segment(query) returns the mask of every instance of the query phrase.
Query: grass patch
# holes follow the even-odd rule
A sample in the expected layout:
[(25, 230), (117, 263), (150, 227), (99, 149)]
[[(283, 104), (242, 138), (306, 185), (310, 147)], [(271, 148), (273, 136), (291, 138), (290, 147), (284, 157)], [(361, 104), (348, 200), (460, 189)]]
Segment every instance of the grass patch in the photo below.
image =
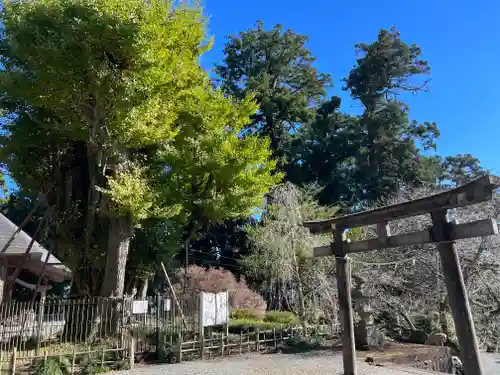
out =
[(291, 327), (290, 325), (284, 324), (277, 322), (272, 322), (263, 320), (241, 319), (231, 319), (229, 323), (229, 332), (233, 333), (248, 332), (253, 332), (257, 330), (274, 330), (272, 329), (281, 330), (285, 330)]
[(241, 320), (241, 319), (246, 320), (259, 320), (259, 316), (252, 311), (248, 309), (240, 308), (235, 308), (231, 310), (230, 315), (230, 319)]
[(286, 325), (291, 325), (298, 324), (299, 320), (297, 316), (291, 312), (285, 311), (276, 311), (270, 310), (272, 311), (267, 311), (264, 320), (265, 322), (274, 323), (278, 323)]

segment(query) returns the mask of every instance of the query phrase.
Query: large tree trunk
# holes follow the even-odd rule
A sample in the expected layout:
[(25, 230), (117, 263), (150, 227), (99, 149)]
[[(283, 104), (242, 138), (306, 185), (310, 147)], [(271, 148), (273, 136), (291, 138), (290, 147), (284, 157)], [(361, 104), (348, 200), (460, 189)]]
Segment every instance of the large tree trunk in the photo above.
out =
[(143, 300), (146, 299), (149, 285), (149, 279), (146, 277), (144, 277), (141, 281), (140, 283), (140, 287), (138, 293), (139, 298)]
[(103, 282), (100, 295), (104, 297), (122, 297), (124, 290), (126, 265), (129, 249), (130, 240), (133, 233), (133, 228), (132, 221), (130, 216), (110, 216), (108, 244), (106, 259), (106, 264)]

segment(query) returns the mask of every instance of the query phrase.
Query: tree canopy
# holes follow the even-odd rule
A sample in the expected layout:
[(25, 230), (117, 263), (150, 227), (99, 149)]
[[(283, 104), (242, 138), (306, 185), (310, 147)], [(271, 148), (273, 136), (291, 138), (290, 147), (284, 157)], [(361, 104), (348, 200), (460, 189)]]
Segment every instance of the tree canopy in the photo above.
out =
[[(439, 154), (437, 123), (413, 119), (406, 95), (424, 93), (430, 82), (431, 67), (420, 47), (405, 41), (396, 29), (381, 29), (374, 40), (354, 45), (358, 57), (344, 80), (344, 91), (362, 106), (361, 114), (344, 110), (340, 97), (332, 95), (332, 77), (316, 68), (316, 58), (308, 46), (308, 37), (280, 25), (268, 28), (259, 20), (255, 26), (228, 38), (213, 78), (200, 66), (200, 58), (211, 46), (201, 8), (160, 0), (38, 0), (7, 2), (0, 12), (3, 28), (0, 35), (0, 106), (3, 118), (0, 140), (0, 164), (20, 188), (2, 206), (2, 212), (19, 225), (40, 199), (42, 203), (25, 229), (33, 235), (41, 219), (48, 222), (40, 241), (73, 270), (76, 293), (117, 297), (136, 286), (144, 296), (162, 260), (173, 268), (183, 263), (234, 269), (237, 276), (250, 276), (254, 285), (293, 290), (319, 298), (315, 290), (321, 290), (333, 314), (334, 306), (330, 297), (333, 264), (317, 262), (309, 273), (299, 257), (313, 241), (300, 225), (303, 218), (357, 210), (398, 194), (402, 189), (428, 186), (441, 188), (460, 185), (487, 172), (475, 156), (465, 153), (452, 156)], [(305, 320), (305, 308), (316, 302), (303, 296), (296, 307)], [(263, 207), (261, 217), (251, 215)]]
[(402, 91), (419, 91), (425, 84), (413, 82), (430, 71), (429, 64), (420, 58), (421, 50), (416, 46), (410, 46), (401, 40), (399, 33), (394, 30), (380, 30), (377, 40), (370, 44), (362, 43), (355, 46), (360, 56), (346, 79), (344, 89), (349, 91), (353, 98), (360, 101), (364, 108), (364, 113), (358, 117), (340, 112), (340, 98), (333, 98), (319, 107), (313, 124), (304, 130), (295, 143), (295, 160), (293, 180), (298, 183), (316, 181), (325, 187), (320, 194), (321, 203), (344, 202), (349, 205), (372, 201), (392, 195), (402, 185), (415, 184), (420, 181), (419, 168), (421, 151), (437, 147), (435, 141), (439, 134), (436, 124), (427, 122), (420, 124), (414, 120), (410, 120), (408, 106), (397, 98)]
[[(177, 217), (198, 209), (206, 220), (220, 221), (225, 218), (249, 215), (255, 206), (259, 206), (264, 194), (281, 176), (271, 174), (274, 168), (265, 140), (250, 136), (242, 138), (239, 134), (257, 108), (251, 97), (244, 97), (236, 103), (211, 86), (207, 73), (200, 67), (198, 58), (207, 48), (204, 20), (199, 9), (183, 6), (172, 8), (171, 2), (130, 0), (96, 0), (74, 1), (37, 0), (32, 2), (8, 2), (2, 10), (1, 64), (2, 104), (9, 120), (2, 141), (2, 161), (17, 182), (28, 191), (44, 191), (51, 206), (56, 207), (54, 220), (62, 225), (70, 222), (63, 218), (71, 212), (74, 225), (61, 229), (60, 253), (69, 245), (82, 257), (76, 257), (74, 264), (88, 268), (92, 266), (91, 250), (107, 247), (104, 272), (98, 276), (103, 281), (100, 295), (122, 295), (129, 244), (135, 226), (145, 219)], [(109, 228), (100, 234), (96, 227)]]

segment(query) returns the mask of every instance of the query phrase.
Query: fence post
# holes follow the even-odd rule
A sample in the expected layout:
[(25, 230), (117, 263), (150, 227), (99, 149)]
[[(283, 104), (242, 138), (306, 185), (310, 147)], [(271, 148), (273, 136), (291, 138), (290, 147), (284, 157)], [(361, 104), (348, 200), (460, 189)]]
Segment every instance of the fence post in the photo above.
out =
[(105, 349), (103, 346), (101, 354), (101, 368), (104, 368), (105, 358)]
[(156, 349), (158, 357), (158, 358), (163, 357), (163, 353), (164, 351), (162, 347), (164, 344), (162, 339), (162, 335), (160, 331), (161, 323), (160, 325), (161, 317), (161, 310), (163, 309), (162, 302), (162, 295), (158, 292), (156, 295), (156, 339), (157, 345)]
[[(120, 339), (119, 346), (122, 348), (124, 348), (126, 344), (125, 341), (125, 324), (127, 311), (126, 310), (126, 306), (125, 293), (121, 298), (121, 315), (119, 325), (119, 341)], [(119, 303), (120, 302), (116, 301), (116, 305), (112, 306), (116, 309)], [(134, 299), (132, 298), (131, 303), (133, 304)], [(103, 306), (107, 306), (107, 304), (103, 304)], [(131, 309), (133, 308), (132, 306)]]
[(176, 360), (177, 363), (181, 363), (182, 361), (182, 337), (181, 333), (178, 333), (177, 338), (176, 349), (177, 353)]
[(42, 340), (43, 331), (42, 327), (43, 323), (44, 307), (46, 299), (46, 291), (44, 290), (40, 292), (40, 298), (38, 307), (37, 326), (36, 352), (36, 355), (40, 354), (39, 353), (40, 348)]
[(244, 332), (240, 331), (240, 343), (239, 348), (240, 346), (239, 351), (240, 355), (242, 354), (243, 340), (243, 333)]
[(221, 356), (224, 357), (225, 352), (224, 341), (225, 337), (223, 333), (221, 336)]
[(73, 349), (72, 357), (71, 368), (71, 375), (73, 375), (75, 371), (76, 357), (76, 345)]
[(130, 341), (129, 352), (129, 368), (130, 370), (134, 369), (135, 361), (135, 339), (132, 337)]
[(18, 348), (14, 347), (12, 353), (11, 357), (10, 370), (10, 375), (15, 375), (16, 371), (17, 350), (17, 349)]
[(256, 351), (259, 352), (260, 352), (260, 330), (258, 326), (256, 329)]
[(204, 326), (203, 321), (204, 303), (204, 293), (200, 291), (199, 296), (199, 336), (200, 352), (200, 356), (202, 360), (204, 357)]

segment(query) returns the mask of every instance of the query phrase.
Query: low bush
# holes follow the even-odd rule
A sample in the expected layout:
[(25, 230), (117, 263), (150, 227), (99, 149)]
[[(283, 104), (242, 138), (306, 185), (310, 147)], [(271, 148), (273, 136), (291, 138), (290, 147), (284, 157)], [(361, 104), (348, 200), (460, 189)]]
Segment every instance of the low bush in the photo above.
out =
[(439, 315), (433, 314), (415, 314), (412, 318), (416, 329), (423, 332), (427, 335), (430, 335), (436, 332), (440, 332), (439, 321)]
[(260, 320), (259, 316), (253, 311), (249, 309), (241, 308), (235, 308), (231, 310), (230, 315), (230, 319), (241, 320), (256, 320), (256, 321)]
[(284, 326), (278, 323), (268, 322), (250, 319), (231, 319), (229, 323), (229, 333), (253, 332), (257, 330), (257, 329), (262, 330), (280, 329)]
[(69, 375), (71, 372), (71, 364), (67, 357), (49, 357), (45, 360), (41, 359), (36, 359), (32, 364), (30, 369), (30, 373), (37, 375)]
[(231, 307), (235, 308), (244, 309), (249, 311), (260, 319), (263, 319), (267, 306), (267, 305), (261, 295), (255, 292), (249, 288), (245, 280), (241, 278), (237, 286), (237, 288), (230, 293), (229, 302)]
[(229, 303), (232, 308), (245, 309), (250, 311), (255, 315), (262, 319), (266, 310), (266, 303), (262, 296), (250, 289), (243, 277), (238, 282), (235, 277), (230, 271), (218, 268), (210, 268), (206, 269), (203, 267), (192, 265), (187, 268), (187, 272), (180, 269), (177, 276), (178, 282), (174, 285), (174, 289), (181, 290), (185, 287), (190, 290), (217, 293), (225, 291), (229, 292)]
[(301, 353), (310, 351), (317, 350), (324, 348), (325, 342), (322, 337), (309, 337), (307, 338), (303, 336), (293, 336), (290, 340), (286, 342), (284, 352), (295, 353)]
[(298, 319), (292, 312), (284, 311), (274, 311), (270, 310), (272, 311), (267, 311), (264, 320), (266, 322), (277, 323), (285, 325), (288, 325), (297, 324), (299, 320)]

